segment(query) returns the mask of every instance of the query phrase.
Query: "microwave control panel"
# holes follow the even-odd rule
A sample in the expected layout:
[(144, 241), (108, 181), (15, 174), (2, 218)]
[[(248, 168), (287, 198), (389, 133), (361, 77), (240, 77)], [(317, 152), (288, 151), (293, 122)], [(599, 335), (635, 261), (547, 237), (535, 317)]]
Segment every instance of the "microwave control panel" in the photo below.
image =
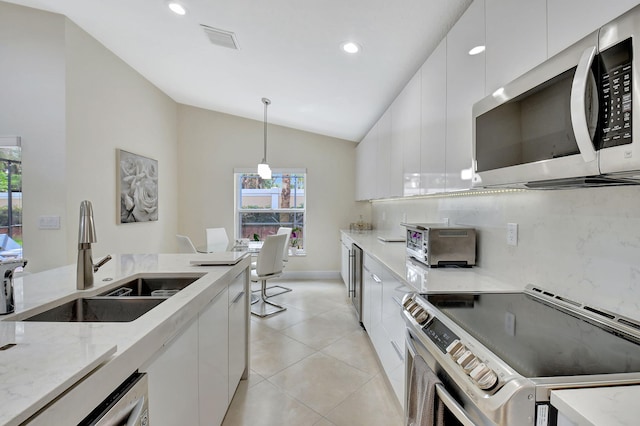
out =
[(601, 106), (602, 148), (632, 143), (632, 39), (628, 39), (600, 53), (601, 79)]

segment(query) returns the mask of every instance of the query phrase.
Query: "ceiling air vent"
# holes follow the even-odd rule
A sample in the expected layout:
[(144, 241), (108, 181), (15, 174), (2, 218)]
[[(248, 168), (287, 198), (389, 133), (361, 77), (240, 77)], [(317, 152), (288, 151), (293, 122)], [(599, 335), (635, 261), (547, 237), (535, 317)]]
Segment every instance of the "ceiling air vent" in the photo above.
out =
[(234, 33), (227, 31), (215, 28), (206, 25), (200, 24), (212, 44), (218, 45), (224, 47), (232, 49), (237, 50), (239, 49), (237, 41)]

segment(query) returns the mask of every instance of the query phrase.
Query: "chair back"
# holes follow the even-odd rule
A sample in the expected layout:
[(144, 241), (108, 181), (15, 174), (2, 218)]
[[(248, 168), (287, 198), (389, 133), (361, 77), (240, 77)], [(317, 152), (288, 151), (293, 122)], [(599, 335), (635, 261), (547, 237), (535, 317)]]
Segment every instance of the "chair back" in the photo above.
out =
[(284, 247), (287, 237), (285, 234), (267, 236), (257, 258), (256, 267), (256, 273), (259, 277), (282, 273), (283, 267), (283, 257)]
[(286, 262), (288, 261), (289, 253), (289, 244), (292, 231), (292, 228), (286, 227), (280, 227), (277, 232), (277, 235), (284, 234), (288, 235), (287, 236), (285, 243), (285, 245), (283, 251), (283, 261)]
[(176, 236), (178, 243), (178, 247), (179, 253), (196, 253), (197, 251), (195, 247), (189, 237), (182, 235), (176, 235)]
[(219, 252), (226, 251), (229, 244), (229, 240), (225, 228), (207, 228), (206, 231), (207, 251), (212, 252)]

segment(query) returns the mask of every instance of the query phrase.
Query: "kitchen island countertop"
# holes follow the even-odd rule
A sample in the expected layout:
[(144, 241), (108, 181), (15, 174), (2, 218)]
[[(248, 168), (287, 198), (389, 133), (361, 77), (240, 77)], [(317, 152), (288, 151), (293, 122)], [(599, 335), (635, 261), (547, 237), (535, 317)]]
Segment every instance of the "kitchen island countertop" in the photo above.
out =
[[(34, 274), (27, 273), (14, 279), (15, 313), (0, 318), (0, 347), (7, 345), (8, 349), (0, 352), (0, 382), (12, 384), (0, 389), (0, 425), (41, 424), (76, 424), (132, 373), (197, 317), (198, 313), (222, 290), (231, 279), (250, 266), (250, 256), (244, 256), (236, 265), (207, 267), (190, 265), (191, 260), (207, 259), (208, 254), (117, 254), (96, 273), (94, 287), (84, 290), (76, 290), (76, 266), (70, 265)], [(20, 319), (78, 297), (91, 297), (139, 276), (199, 278), (190, 285), (132, 322), (117, 323), (63, 322), (25, 322)]]

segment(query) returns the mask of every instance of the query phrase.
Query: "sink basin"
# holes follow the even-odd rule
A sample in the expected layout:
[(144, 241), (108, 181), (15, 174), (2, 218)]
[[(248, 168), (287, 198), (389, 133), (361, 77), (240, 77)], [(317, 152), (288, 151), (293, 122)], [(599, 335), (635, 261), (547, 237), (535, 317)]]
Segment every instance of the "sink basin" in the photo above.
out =
[(201, 277), (182, 277), (178, 278), (156, 277), (152, 278), (148, 277), (142, 277), (128, 282), (120, 286), (98, 295), (104, 297), (108, 297), (115, 296), (119, 297), (128, 296), (146, 296), (167, 297), (178, 292), (191, 284)]
[(80, 298), (63, 304), (43, 312), (24, 319), (23, 321), (62, 322), (129, 322), (138, 318), (167, 299), (165, 298), (133, 298)]

